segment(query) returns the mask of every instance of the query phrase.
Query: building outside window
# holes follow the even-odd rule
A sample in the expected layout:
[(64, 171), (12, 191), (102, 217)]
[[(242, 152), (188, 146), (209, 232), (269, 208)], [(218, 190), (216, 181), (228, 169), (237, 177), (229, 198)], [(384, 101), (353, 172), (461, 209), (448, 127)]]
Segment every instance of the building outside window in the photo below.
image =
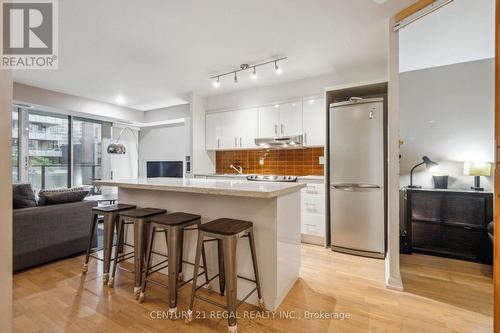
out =
[(19, 111), (17, 107), (13, 107), (12, 110), (12, 180), (14, 183), (19, 182), (20, 178), (20, 173), (19, 166), (20, 162), (19, 149)]
[(78, 118), (74, 118), (72, 122), (73, 150), (73, 175), (72, 173), (73, 186), (92, 185), (92, 180), (101, 179), (101, 159), (102, 125), (101, 123), (90, 120)]
[(58, 114), (29, 108), (12, 106), (12, 182), (30, 182), (34, 190), (62, 188), (82, 186), (86, 187), (94, 194), (100, 194), (100, 189), (92, 187), (92, 181), (102, 177), (102, 139), (110, 137), (112, 123), (110, 123)]
[(32, 111), (30, 110), (28, 114), (28, 161), (29, 165), (28, 170), (28, 179), (34, 190), (61, 188), (69, 187), (70, 162), (69, 117), (38, 111)]

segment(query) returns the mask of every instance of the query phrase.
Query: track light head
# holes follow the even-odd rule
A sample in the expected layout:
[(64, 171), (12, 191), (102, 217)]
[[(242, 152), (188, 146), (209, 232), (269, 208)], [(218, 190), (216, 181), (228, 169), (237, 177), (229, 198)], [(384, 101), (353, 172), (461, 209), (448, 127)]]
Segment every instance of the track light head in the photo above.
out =
[(276, 74), (280, 74), (282, 73), (282, 69), (281, 68), (278, 64), (278, 61), (275, 61), (275, 68)]
[(234, 72), (234, 82), (237, 83), (238, 83), (237, 72)]
[(254, 65), (253, 69), (253, 73), (252, 71), (251, 78), (252, 80), (256, 80), (257, 78), (256, 68)]
[(220, 77), (217, 77), (217, 79), (213, 81), (213, 86), (216, 88), (220, 87)]

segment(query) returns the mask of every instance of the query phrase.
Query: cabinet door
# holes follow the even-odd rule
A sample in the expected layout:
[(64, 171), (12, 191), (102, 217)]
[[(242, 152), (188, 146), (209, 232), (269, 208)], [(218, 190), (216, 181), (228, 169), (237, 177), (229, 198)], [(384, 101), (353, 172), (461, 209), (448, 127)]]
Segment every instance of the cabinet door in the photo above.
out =
[(234, 117), (233, 112), (225, 112), (221, 113), (207, 114), (206, 119), (206, 150), (228, 149), (236, 147), (234, 134), (232, 124), (234, 121)]
[(259, 110), (256, 108), (252, 109), (248, 109), (234, 112), (234, 120), (233, 124), (234, 134), (236, 138), (237, 148), (255, 148), (255, 138), (257, 138), (259, 134), (258, 131), (258, 116)]
[(279, 105), (279, 116), (280, 120), (279, 129), (279, 135), (284, 136), (298, 135), (302, 134), (302, 102), (294, 102), (292, 103), (287, 103)]
[(220, 126), (220, 114), (206, 114), (206, 150), (215, 150), (219, 148), (220, 141), (220, 137), (222, 132), (222, 128)]
[(304, 146), (325, 146), (325, 130), (326, 132), (325, 120), (326, 114), (324, 102), (324, 98), (318, 99), (311, 99), (303, 101), (303, 124)]
[(279, 106), (268, 106), (259, 108), (258, 115), (258, 134), (259, 138), (275, 137), (279, 135), (279, 117), (280, 115), (279, 110)]

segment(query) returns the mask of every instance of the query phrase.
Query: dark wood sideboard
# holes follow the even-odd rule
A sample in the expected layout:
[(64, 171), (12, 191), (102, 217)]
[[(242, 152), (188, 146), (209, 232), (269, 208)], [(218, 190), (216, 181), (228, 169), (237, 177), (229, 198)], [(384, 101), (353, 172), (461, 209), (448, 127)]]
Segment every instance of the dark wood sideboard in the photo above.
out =
[(401, 246), (401, 253), (410, 253), (414, 252), (491, 264), (493, 254), (492, 245), (487, 235), (487, 224), (493, 220), (493, 193), (464, 190), (414, 189), (404, 188), (401, 194), (402, 202), (402, 223), (400, 224)]

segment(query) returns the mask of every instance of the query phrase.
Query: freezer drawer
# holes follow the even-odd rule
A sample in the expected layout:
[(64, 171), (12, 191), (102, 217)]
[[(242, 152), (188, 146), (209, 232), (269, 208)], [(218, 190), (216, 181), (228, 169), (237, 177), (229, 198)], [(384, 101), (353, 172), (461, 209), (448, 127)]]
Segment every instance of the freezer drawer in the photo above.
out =
[(356, 189), (345, 187), (347, 188), (331, 188), (330, 197), (331, 231), (332, 246), (353, 250), (371, 252), (385, 254), (384, 192), (383, 188), (360, 188)]

